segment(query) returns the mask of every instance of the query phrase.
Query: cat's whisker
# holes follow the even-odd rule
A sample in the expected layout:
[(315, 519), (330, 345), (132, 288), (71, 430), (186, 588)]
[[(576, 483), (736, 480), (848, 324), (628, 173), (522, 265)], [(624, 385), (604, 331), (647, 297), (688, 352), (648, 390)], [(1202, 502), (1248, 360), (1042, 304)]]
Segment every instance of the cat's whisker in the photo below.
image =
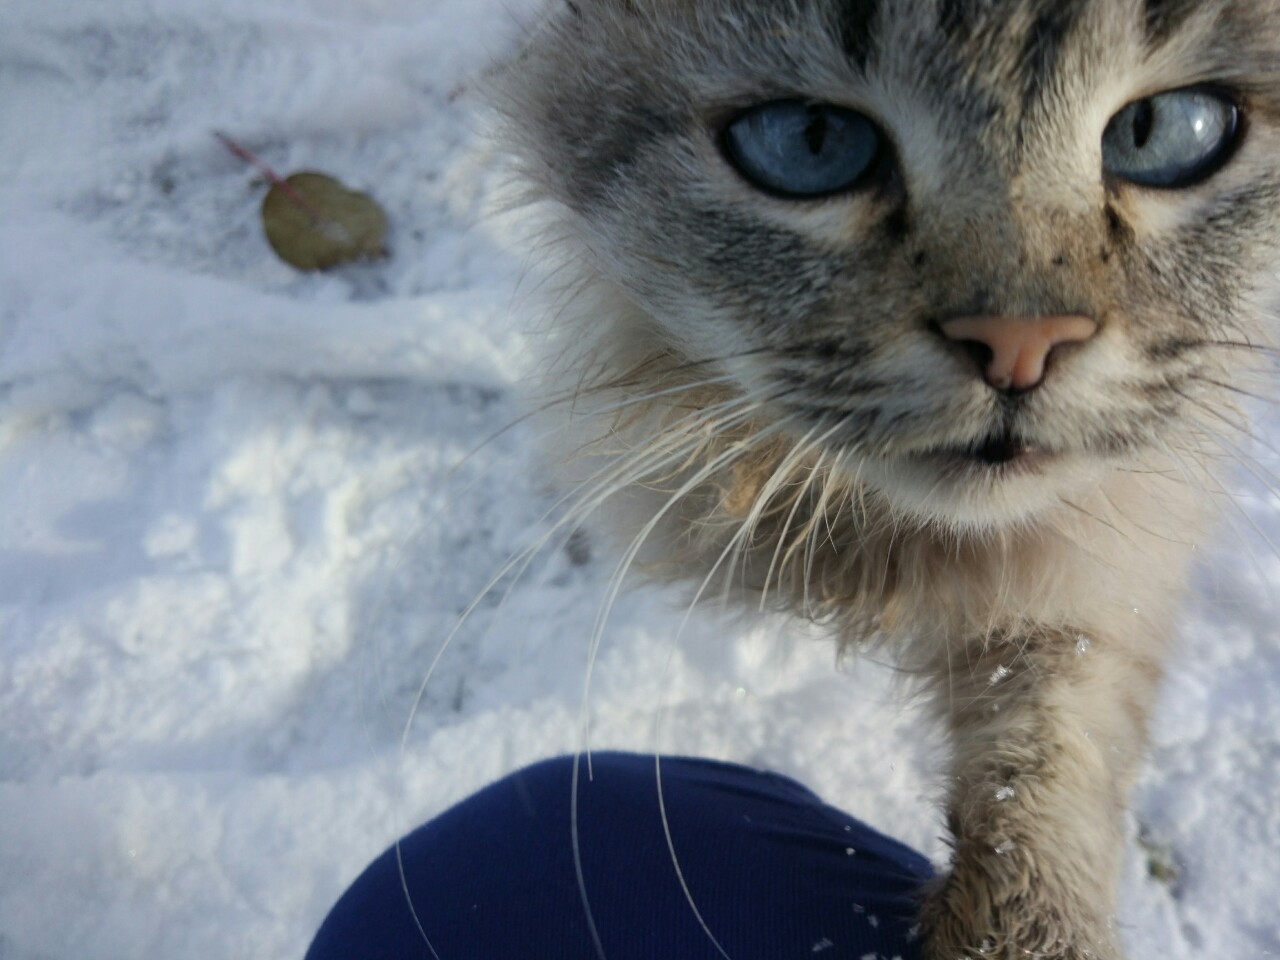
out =
[[(515, 574), (497, 607), (500, 611), (537, 554), (566, 526), (571, 534), (588, 515), (610, 496), (640, 481), (644, 472), (664, 466), (663, 451), (655, 444), (653, 449), (639, 449), (629, 458), (610, 462), (579, 489), (565, 494), (542, 515), (542, 523), (571, 499), (578, 498), (578, 503), (530, 546), (508, 558), (457, 618), (452, 628), (438, 646), (414, 695), (400, 737), (399, 753), (402, 763), (407, 753), (411, 731), (433, 677), (454, 640), (474, 612), (495, 587), (514, 570)], [(758, 402), (745, 397), (736, 397), (719, 405), (696, 408), (660, 437), (665, 440), (672, 436), (694, 446), (705, 443), (704, 437), (698, 435), (698, 429), (721, 414), (745, 407), (738, 420), (752, 415)], [(425, 945), (435, 959), (440, 960), (413, 903), (404, 866), (402, 849), (397, 839), (395, 850), (398, 872), (407, 907)], [(446, 480), (455, 475), (460, 468), (500, 436), (541, 411), (536, 410), (507, 425), (471, 450), (445, 474)], [(663, 390), (627, 399), (614, 406), (619, 410), (667, 395), (669, 391)], [(731, 427), (734, 421), (726, 418), (713, 433)], [(681, 437), (680, 429), (693, 427), (691, 436)], [(551, 402), (558, 403), (574, 398), (566, 397)], [(676, 457), (682, 453), (676, 443)]]
[(770, 476), (763, 486), (755, 493), (750, 509), (741, 522), (741, 536), (735, 537), (737, 545), (724, 577), (722, 604), (727, 605), (727, 597), (732, 586), (733, 574), (739, 563), (743, 549), (754, 541), (757, 529), (765, 514), (773, 509), (786, 509), (786, 503), (774, 507), (775, 496), (781, 488), (794, 480), (794, 470), (802, 463), (810, 458), (834, 432), (836, 428), (832, 427), (820, 436), (815, 436), (820, 428), (814, 427), (805, 435), (795, 442), (790, 452), (772, 467)]
[(804, 503), (814, 482), (825, 482), (823, 471), (828, 451), (822, 450), (814, 464), (810, 467), (803, 482), (792, 498), (792, 503), (780, 530), (771, 558), (764, 577), (758, 607), (760, 612), (764, 612), (767, 608), (770, 587), (776, 572), (778, 591), (782, 593), (784, 572), (779, 566), (779, 559), (784, 549), (791, 540), (791, 529), (797, 515)]
[(570, 800), (571, 844), (576, 880), (580, 901), (596, 955), (598, 960), (608, 960), (591, 905), (583, 866), (578, 814), (579, 806), (582, 752), (578, 750), (573, 757), (571, 771)]
[[(1223, 438), (1215, 435), (1209, 435), (1204, 438), (1219, 447), (1230, 461), (1238, 465), (1268, 494), (1276, 500), (1280, 502), (1280, 481), (1270, 471), (1266, 469), (1253, 457)], [(1240, 491), (1227, 491), (1223, 488), (1227, 497), (1236, 508), (1244, 510), (1240, 501), (1241, 495)]]
[[(1117, 524), (1101, 516), (1066, 497), (1061, 497), (1060, 502), (1069, 509), (1095, 523), (1108, 529), (1132, 543), (1132, 536), (1121, 530)], [(1143, 530), (1139, 525), (1138, 529)]]
[[(696, 433), (688, 437), (677, 437), (686, 445), (673, 444), (674, 450), (658, 451), (642, 448), (627, 458), (608, 462), (594, 477), (584, 481), (584, 487), (564, 494), (542, 516), (539, 522), (544, 522), (570, 500), (576, 498), (577, 503), (532, 544), (508, 558), (457, 618), (453, 627), (439, 645), (415, 694), (401, 736), (400, 751), (404, 754), (416, 715), (431, 680), (441, 660), (463, 625), (494, 588), (515, 568), (525, 565), (564, 528), (573, 529), (610, 497), (640, 481), (646, 472), (665, 467), (670, 459), (687, 456), (686, 447), (695, 447), (704, 443), (706, 438)], [(754, 410), (745, 400), (736, 400), (725, 407), (748, 406), (747, 410), (741, 411), (719, 423), (718, 428), (726, 428), (751, 416)], [(704, 409), (682, 419), (697, 426), (721, 413), (714, 409), (709, 417)]]
[(1236, 350), (1261, 354), (1270, 357), (1280, 358), (1280, 347), (1268, 344), (1260, 344), (1244, 340), (1205, 338), (1200, 340), (1188, 341), (1187, 346), (1196, 348)]
[(724, 960), (733, 960), (711, 930), (695, 901), (676, 852), (667, 811), (666, 800), (661, 773), (662, 754), (655, 750), (654, 758), (655, 764), (655, 780), (661, 821), (672, 864), (680, 886), (688, 904), (701, 928), (711, 944)]
[[(1214, 446), (1228, 458), (1247, 471), (1266, 491), (1274, 496), (1280, 497), (1280, 478), (1246, 450), (1229, 440), (1219, 432), (1204, 430), (1200, 438)], [(1276, 451), (1271, 445), (1262, 441), (1247, 430), (1240, 430), (1246, 439), (1262, 446), (1270, 452), (1280, 457), (1280, 451)], [(1215, 412), (1206, 408), (1211, 413)]]
[(1270, 405), (1280, 405), (1280, 398), (1267, 395), (1246, 389), (1236, 384), (1227, 383), (1213, 377), (1200, 374), (1191, 374), (1192, 378), (1251, 400)]
[[(665, 794), (661, 778), (661, 751), (655, 746), (655, 773), (660, 815), (669, 856), (686, 900), (696, 920), (715, 949), (726, 960), (730, 960), (729, 955), (710, 928), (695, 900), (685, 878), (675, 846), (666, 806)], [(750, 537), (750, 524), (743, 523), (722, 550), (697, 588), (674, 635), (664, 669), (663, 680), (660, 687), (665, 689), (667, 685), (665, 681), (673, 660), (680, 647), (683, 636), (693, 613), (716, 573), (743, 540)], [(669, 709), (669, 704), (664, 704), (655, 717), (655, 745), (661, 745), (663, 721)]]
[[(572, 765), (570, 810), (572, 851), (578, 892), (595, 950), (600, 960), (605, 960), (605, 953), (591, 905), (583, 868), (578, 816), (578, 807), (580, 792), (581, 762), (585, 754), (590, 777), (589, 719), (590, 715), (590, 683), (605, 623), (617, 593), (617, 588), (634, 558), (636, 552), (647, 536), (647, 532), (633, 543), (634, 550), (620, 562), (611, 585), (610, 594), (600, 614), (589, 645), (587, 668), (585, 672), (580, 717), (581, 744), (574, 756)], [(694, 485), (703, 482), (719, 468), (720, 462), (714, 461), (688, 481)], [(680, 490), (668, 500), (668, 507), (680, 500)], [(624, 485), (613, 489), (626, 489)]]
[[(1220, 471), (1209, 468), (1204, 462), (1213, 455), (1203, 447), (1207, 443), (1217, 448), (1229, 463), (1248, 471), (1247, 463), (1241, 461), (1240, 455), (1222, 446), (1222, 439), (1215, 433), (1206, 431), (1198, 435), (1198, 442), (1194, 448), (1176, 449), (1172, 443), (1166, 442), (1163, 446), (1169, 456), (1182, 465), (1188, 474), (1203, 477), (1202, 482), (1191, 481), (1191, 485), (1228, 509), (1221, 516), (1239, 543), (1249, 553), (1257, 573), (1265, 579), (1266, 573), (1260, 559), (1254, 551), (1252, 538), (1238, 525), (1241, 519), (1254, 536), (1265, 542), (1275, 556), (1280, 557), (1280, 553), (1241, 502), (1238, 492), (1227, 487)], [(1280, 492), (1271, 490), (1272, 495), (1280, 499)]]
[[(415, 694), (401, 735), (400, 752), (402, 760), (406, 753), (413, 724), (432, 678), (455, 637), (481, 602), (506, 575), (518, 567), (517, 581), (537, 553), (567, 524), (572, 530), (605, 499), (637, 481), (636, 472), (665, 465), (661, 455), (654, 464), (651, 451), (643, 449), (630, 459), (611, 463), (597, 474), (598, 480), (593, 487), (588, 487), (589, 496), (582, 498), (582, 491), (566, 495), (544, 515), (544, 520), (570, 497), (576, 495), (580, 497), (579, 503), (529, 547), (508, 559), (457, 619), (453, 627), (438, 647)], [(400, 844), (397, 840), (396, 855), (401, 884), (408, 906), (425, 944), (437, 960), (438, 956), (417, 914), (409, 889)], [(581, 888), (594, 941), (599, 955), (603, 960), (604, 954), (585, 893), (580, 858), (574, 862), (579, 871)], [(747, 412), (739, 414), (740, 419), (749, 416), (754, 408), (739, 399), (725, 407), (748, 405)], [(700, 410), (686, 419), (695, 421), (707, 419), (707, 410)], [(573, 803), (576, 845), (576, 785)], [(706, 442), (696, 434), (687, 440), (696, 443)], [(513, 587), (513, 582), (504, 595), (503, 603)], [(677, 445), (676, 454), (683, 453)]]
[[(590, 778), (589, 722), (590, 718), (590, 689), (596, 660), (606, 624), (624, 579), (640, 549), (670, 509), (682, 502), (688, 494), (735, 460), (751, 450), (753, 445), (777, 428), (766, 428), (753, 436), (732, 444), (704, 465), (669, 496), (665, 504), (658, 508), (633, 540), (615, 569), (591, 637), (583, 686), (580, 719), (581, 746), (574, 756), (571, 790), (571, 839), (574, 863), (580, 897), (599, 956), (603, 959), (604, 954), (591, 908), (582, 865), (581, 846), (577, 813), (581, 757), (586, 756)], [(689, 903), (705, 932), (722, 956), (728, 957), (706, 924), (681, 874), (680, 879)], [(663, 807), (663, 820), (673, 861), (679, 870)]]
[[(726, 448), (708, 460), (669, 495), (665, 503), (655, 509), (623, 553), (607, 588), (592, 634), (583, 689), (583, 714), (589, 717), (590, 703), (590, 687), (596, 657), (606, 624), (627, 573), (643, 545), (671, 510), (682, 502), (692, 492), (729, 465), (752, 450), (755, 445), (781, 430), (776, 424), (765, 427), (750, 437), (729, 443)], [(585, 745), (589, 761), (590, 754), (589, 745)]]

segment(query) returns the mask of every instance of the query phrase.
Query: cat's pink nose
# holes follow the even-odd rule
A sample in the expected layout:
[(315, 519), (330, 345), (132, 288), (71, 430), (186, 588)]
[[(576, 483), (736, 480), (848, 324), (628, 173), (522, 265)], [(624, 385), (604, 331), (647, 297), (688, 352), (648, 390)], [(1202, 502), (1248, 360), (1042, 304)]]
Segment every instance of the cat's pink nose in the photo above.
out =
[(1096, 333), (1099, 325), (1088, 317), (1076, 315), (1034, 317), (1004, 316), (970, 316), (954, 318), (940, 323), (941, 332), (946, 338), (964, 345), (977, 345), (975, 352), (987, 383), (995, 389), (1021, 391), (1033, 389), (1042, 382), (1049, 356), (1059, 345), (1089, 341)]

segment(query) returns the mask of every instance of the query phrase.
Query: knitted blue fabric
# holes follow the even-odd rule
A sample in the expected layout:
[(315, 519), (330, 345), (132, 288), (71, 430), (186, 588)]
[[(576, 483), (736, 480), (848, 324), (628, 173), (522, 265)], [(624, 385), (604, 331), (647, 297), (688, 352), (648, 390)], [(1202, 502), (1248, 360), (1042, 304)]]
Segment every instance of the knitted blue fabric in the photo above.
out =
[[(408, 899), (394, 847), (377, 859), (338, 901), (313, 941), (306, 960), (724, 960), (896, 960), (919, 960), (912, 929), (919, 888), (932, 874), (926, 858), (827, 805), (798, 783), (774, 774), (707, 760), (630, 755), (593, 754), (591, 778), (581, 762), (576, 815), (582, 875), (579, 885), (572, 831), (572, 757), (541, 762), (493, 784), (404, 838), (399, 846)], [(656, 779), (659, 768), (670, 840), (664, 827)], [(584, 889), (595, 932), (582, 899)]]

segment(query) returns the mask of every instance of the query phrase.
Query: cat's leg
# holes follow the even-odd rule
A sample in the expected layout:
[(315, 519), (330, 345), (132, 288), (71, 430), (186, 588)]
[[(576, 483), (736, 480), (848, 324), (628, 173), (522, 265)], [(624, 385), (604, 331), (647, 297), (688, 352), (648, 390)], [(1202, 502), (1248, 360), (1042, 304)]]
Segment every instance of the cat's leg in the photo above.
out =
[(939, 691), (941, 708), (950, 724), (955, 752), (948, 793), (948, 818), (954, 837), (953, 869), (930, 893), (922, 916), (927, 960), (1027, 960), (1116, 960), (1121, 956), (1112, 921), (1116, 880), (1124, 849), (1123, 814), (1132, 777), (1141, 756), (1159, 672), (1156, 652), (1067, 632), (1047, 632), (1041, 635), (973, 644), (953, 655)]

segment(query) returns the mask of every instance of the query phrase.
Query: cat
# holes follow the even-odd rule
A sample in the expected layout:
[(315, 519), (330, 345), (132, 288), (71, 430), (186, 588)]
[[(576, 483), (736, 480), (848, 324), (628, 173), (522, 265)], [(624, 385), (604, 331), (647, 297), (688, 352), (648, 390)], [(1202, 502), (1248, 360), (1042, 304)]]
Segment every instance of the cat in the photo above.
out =
[(1126, 797), (1138, 765), (1194, 548), (1224, 498), (1223, 472), (1245, 453), (1248, 425), (1236, 401), (1266, 386), (1280, 212), (1280, 1), (1232, 0), (558, 0), (496, 77), (494, 96), (527, 198), (547, 212), (543, 251), (563, 281), (547, 382), (574, 382), (564, 478), (575, 487), (579, 513), (607, 511), (629, 561), (707, 586), (719, 578), (762, 603), (825, 621), (843, 645), (885, 644), (916, 677), (951, 737), (945, 808), (954, 851), (949, 872), (923, 893), (920, 917), (925, 958), (1117, 960), (1122, 954), (1113, 918)]

